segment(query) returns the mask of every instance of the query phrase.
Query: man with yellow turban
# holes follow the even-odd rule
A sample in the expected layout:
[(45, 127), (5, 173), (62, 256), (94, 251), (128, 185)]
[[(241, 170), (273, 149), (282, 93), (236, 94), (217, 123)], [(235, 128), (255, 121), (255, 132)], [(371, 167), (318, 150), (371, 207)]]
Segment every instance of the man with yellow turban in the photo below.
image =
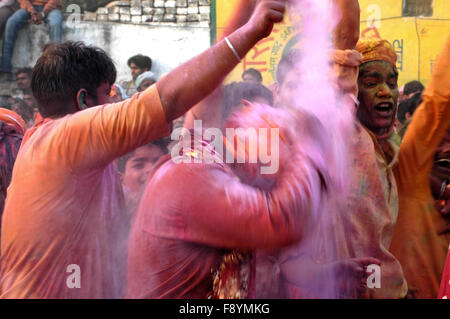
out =
[[(429, 186), (428, 177), (433, 162), (434, 152), (441, 141), (449, 124), (450, 70), (450, 40), (448, 42), (429, 85), (424, 94), (424, 101), (417, 110), (401, 148), (391, 139), (399, 95), (397, 82), (396, 53), (388, 41), (379, 38), (359, 41), (355, 48), (362, 55), (359, 67), (350, 62), (352, 44), (342, 47), (347, 51), (336, 51), (333, 57), (339, 87), (343, 93), (352, 94), (357, 92), (359, 103), (356, 107), (357, 120), (354, 134), (349, 142), (351, 148), (350, 157), (348, 200), (330, 216), (332, 227), (328, 227), (326, 234), (334, 238), (319, 255), (324, 263), (349, 260), (360, 257), (368, 257), (378, 259), (381, 264), (371, 267), (371, 279), (380, 278), (364, 283), (368, 286), (362, 294), (338, 290), (338, 298), (382, 298), (429, 297), (437, 295), (438, 281), (445, 258), (441, 240), (434, 233), (432, 213), (420, 218), (415, 215), (426, 213), (425, 204), (433, 205), (431, 200), (427, 203), (423, 199)], [(411, 287), (422, 287), (422, 294), (408, 295), (407, 281), (411, 281)], [(300, 286), (301, 282), (288, 277), (288, 281)], [(291, 261), (299, 269), (299, 258)], [(324, 233), (317, 233), (319, 243)], [(398, 217), (400, 223), (395, 230)], [(395, 229), (394, 242), (390, 251)]]
[[(361, 40), (357, 45), (357, 49), (362, 55), (362, 63), (359, 68), (357, 117), (374, 144), (366, 151), (371, 152), (375, 150), (378, 169), (378, 174), (372, 175), (370, 171), (361, 172), (359, 187), (361, 195), (372, 192), (370, 188), (366, 191), (367, 185), (380, 183), (385, 194), (383, 202), (372, 200), (377, 215), (373, 221), (368, 220), (365, 227), (374, 221), (375, 230), (380, 233), (378, 246), (383, 248), (385, 258), (376, 254), (372, 256), (381, 259), (381, 290), (389, 289), (392, 293), (389, 297), (401, 298), (406, 296), (407, 286), (409, 286), (409, 297), (433, 298), (437, 296), (446, 250), (445, 238), (438, 238), (436, 224), (439, 217), (433, 206), (428, 177), (432, 166), (435, 151), (444, 136), (450, 121), (450, 110), (448, 106), (450, 97), (450, 39), (447, 43), (430, 83), (423, 96), (424, 101), (417, 110), (400, 149), (393, 140), (392, 133), (396, 114), (399, 93), (397, 84), (398, 76), (396, 65), (397, 56), (392, 46), (388, 41), (380, 39)], [(363, 162), (361, 154), (357, 154)], [(372, 193), (373, 198), (378, 198)]]

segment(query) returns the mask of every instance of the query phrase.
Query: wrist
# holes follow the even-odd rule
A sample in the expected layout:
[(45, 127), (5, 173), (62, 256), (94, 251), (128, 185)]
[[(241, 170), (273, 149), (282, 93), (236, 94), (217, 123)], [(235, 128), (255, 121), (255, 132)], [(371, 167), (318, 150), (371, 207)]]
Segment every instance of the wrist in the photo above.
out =
[(255, 27), (248, 24), (245, 24), (245, 25), (238, 29), (238, 31), (240, 31), (242, 37), (243, 37), (250, 43), (252, 43), (251, 47), (252, 47), (258, 42), (264, 38), (264, 37)]

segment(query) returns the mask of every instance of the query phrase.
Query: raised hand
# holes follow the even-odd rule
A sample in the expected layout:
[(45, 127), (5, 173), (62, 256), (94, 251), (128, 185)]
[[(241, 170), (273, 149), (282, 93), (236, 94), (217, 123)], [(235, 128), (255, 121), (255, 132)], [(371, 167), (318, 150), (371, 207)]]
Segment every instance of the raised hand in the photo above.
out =
[(250, 19), (244, 27), (248, 28), (253, 32), (256, 37), (261, 39), (266, 37), (270, 35), (272, 31), (274, 24), (282, 21), (286, 10), (286, 0), (260, 0), (255, 9)]

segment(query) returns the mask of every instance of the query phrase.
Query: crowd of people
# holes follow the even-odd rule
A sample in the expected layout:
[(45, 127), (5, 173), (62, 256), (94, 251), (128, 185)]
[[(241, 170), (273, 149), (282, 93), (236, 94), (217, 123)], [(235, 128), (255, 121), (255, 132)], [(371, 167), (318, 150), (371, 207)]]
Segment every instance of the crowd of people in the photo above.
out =
[[(18, 29), (27, 21), (48, 24), (52, 43), (47, 45), (33, 69), (25, 68), (15, 72), (20, 96), (2, 96), (0, 112), (0, 207), (1, 211), (0, 298), (439, 298), (450, 297), (450, 66), (450, 36), (426, 88), (417, 80), (398, 87), (397, 53), (386, 39), (359, 39), (359, 6), (357, 0), (332, 0), (343, 16), (333, 32), (333, 51), (330, 58), (339, 103), (354, 114), (346, 135), (345, 187), (339, 188), (336, 174), (329, 164), (332, 145), (324, 132), (330, 119), (320, 119), (298, 107), (302, 49), (294, 49), (278, 63), (275, 85), (264, 87), (262, 74), (254, 68), (243, 71), (242, 81), (223, 84), (225, 78), (256, 43), (270, 34), (274, 24), (282, 21), (289, 0), (241, 1), (235, 14), (214, 46), (158, 79), (152, 71), (152, 58), (139, 54), (127, 60), (132, 80), (117, 82), (114, 63), (102, 49), (77, 42), (61, 42), (60, 1), (20, 0), (22, 9), (13, 13), (13, 1), (0, 1), (0, 27), (6, 24), (1, 72), (11, 72), (11, 55)], [(233, 129), (267, 129), (277, 135), (279, 170), (266, 176), (260, 172), (264, 161), (238, 161), (240, 150), (248, 160), (250, 153), (245, 140), (218, 140), (195, 132), (195, 121), (202, 120), (203, 132), (208, 128)], [(274, 148), (257, 132), (256, 149)], [(226, 163), (216, 146), (221, 145), (235, 161)], [(375, 287), (368, 284), (374, 268), (381, 268)], [(177, 129), (192, 133), (173, 140), (168, 136)], [(75, 264), (81, 270), (77, 277), (67, 270)], [(205, 161), (205, 154), (214, 161)]]

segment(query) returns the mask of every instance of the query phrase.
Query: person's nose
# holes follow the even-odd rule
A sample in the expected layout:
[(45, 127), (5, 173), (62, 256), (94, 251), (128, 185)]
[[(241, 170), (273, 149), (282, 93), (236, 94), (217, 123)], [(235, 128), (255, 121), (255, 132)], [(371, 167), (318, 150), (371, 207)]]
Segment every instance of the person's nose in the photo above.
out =
[(378, 92), (377, 93), (378, 97), (389, 98), (393, 97), (392, 96), (392, 93), (390, 88), (389, 87), (385, 82), (384, 84), (382, 84)]

